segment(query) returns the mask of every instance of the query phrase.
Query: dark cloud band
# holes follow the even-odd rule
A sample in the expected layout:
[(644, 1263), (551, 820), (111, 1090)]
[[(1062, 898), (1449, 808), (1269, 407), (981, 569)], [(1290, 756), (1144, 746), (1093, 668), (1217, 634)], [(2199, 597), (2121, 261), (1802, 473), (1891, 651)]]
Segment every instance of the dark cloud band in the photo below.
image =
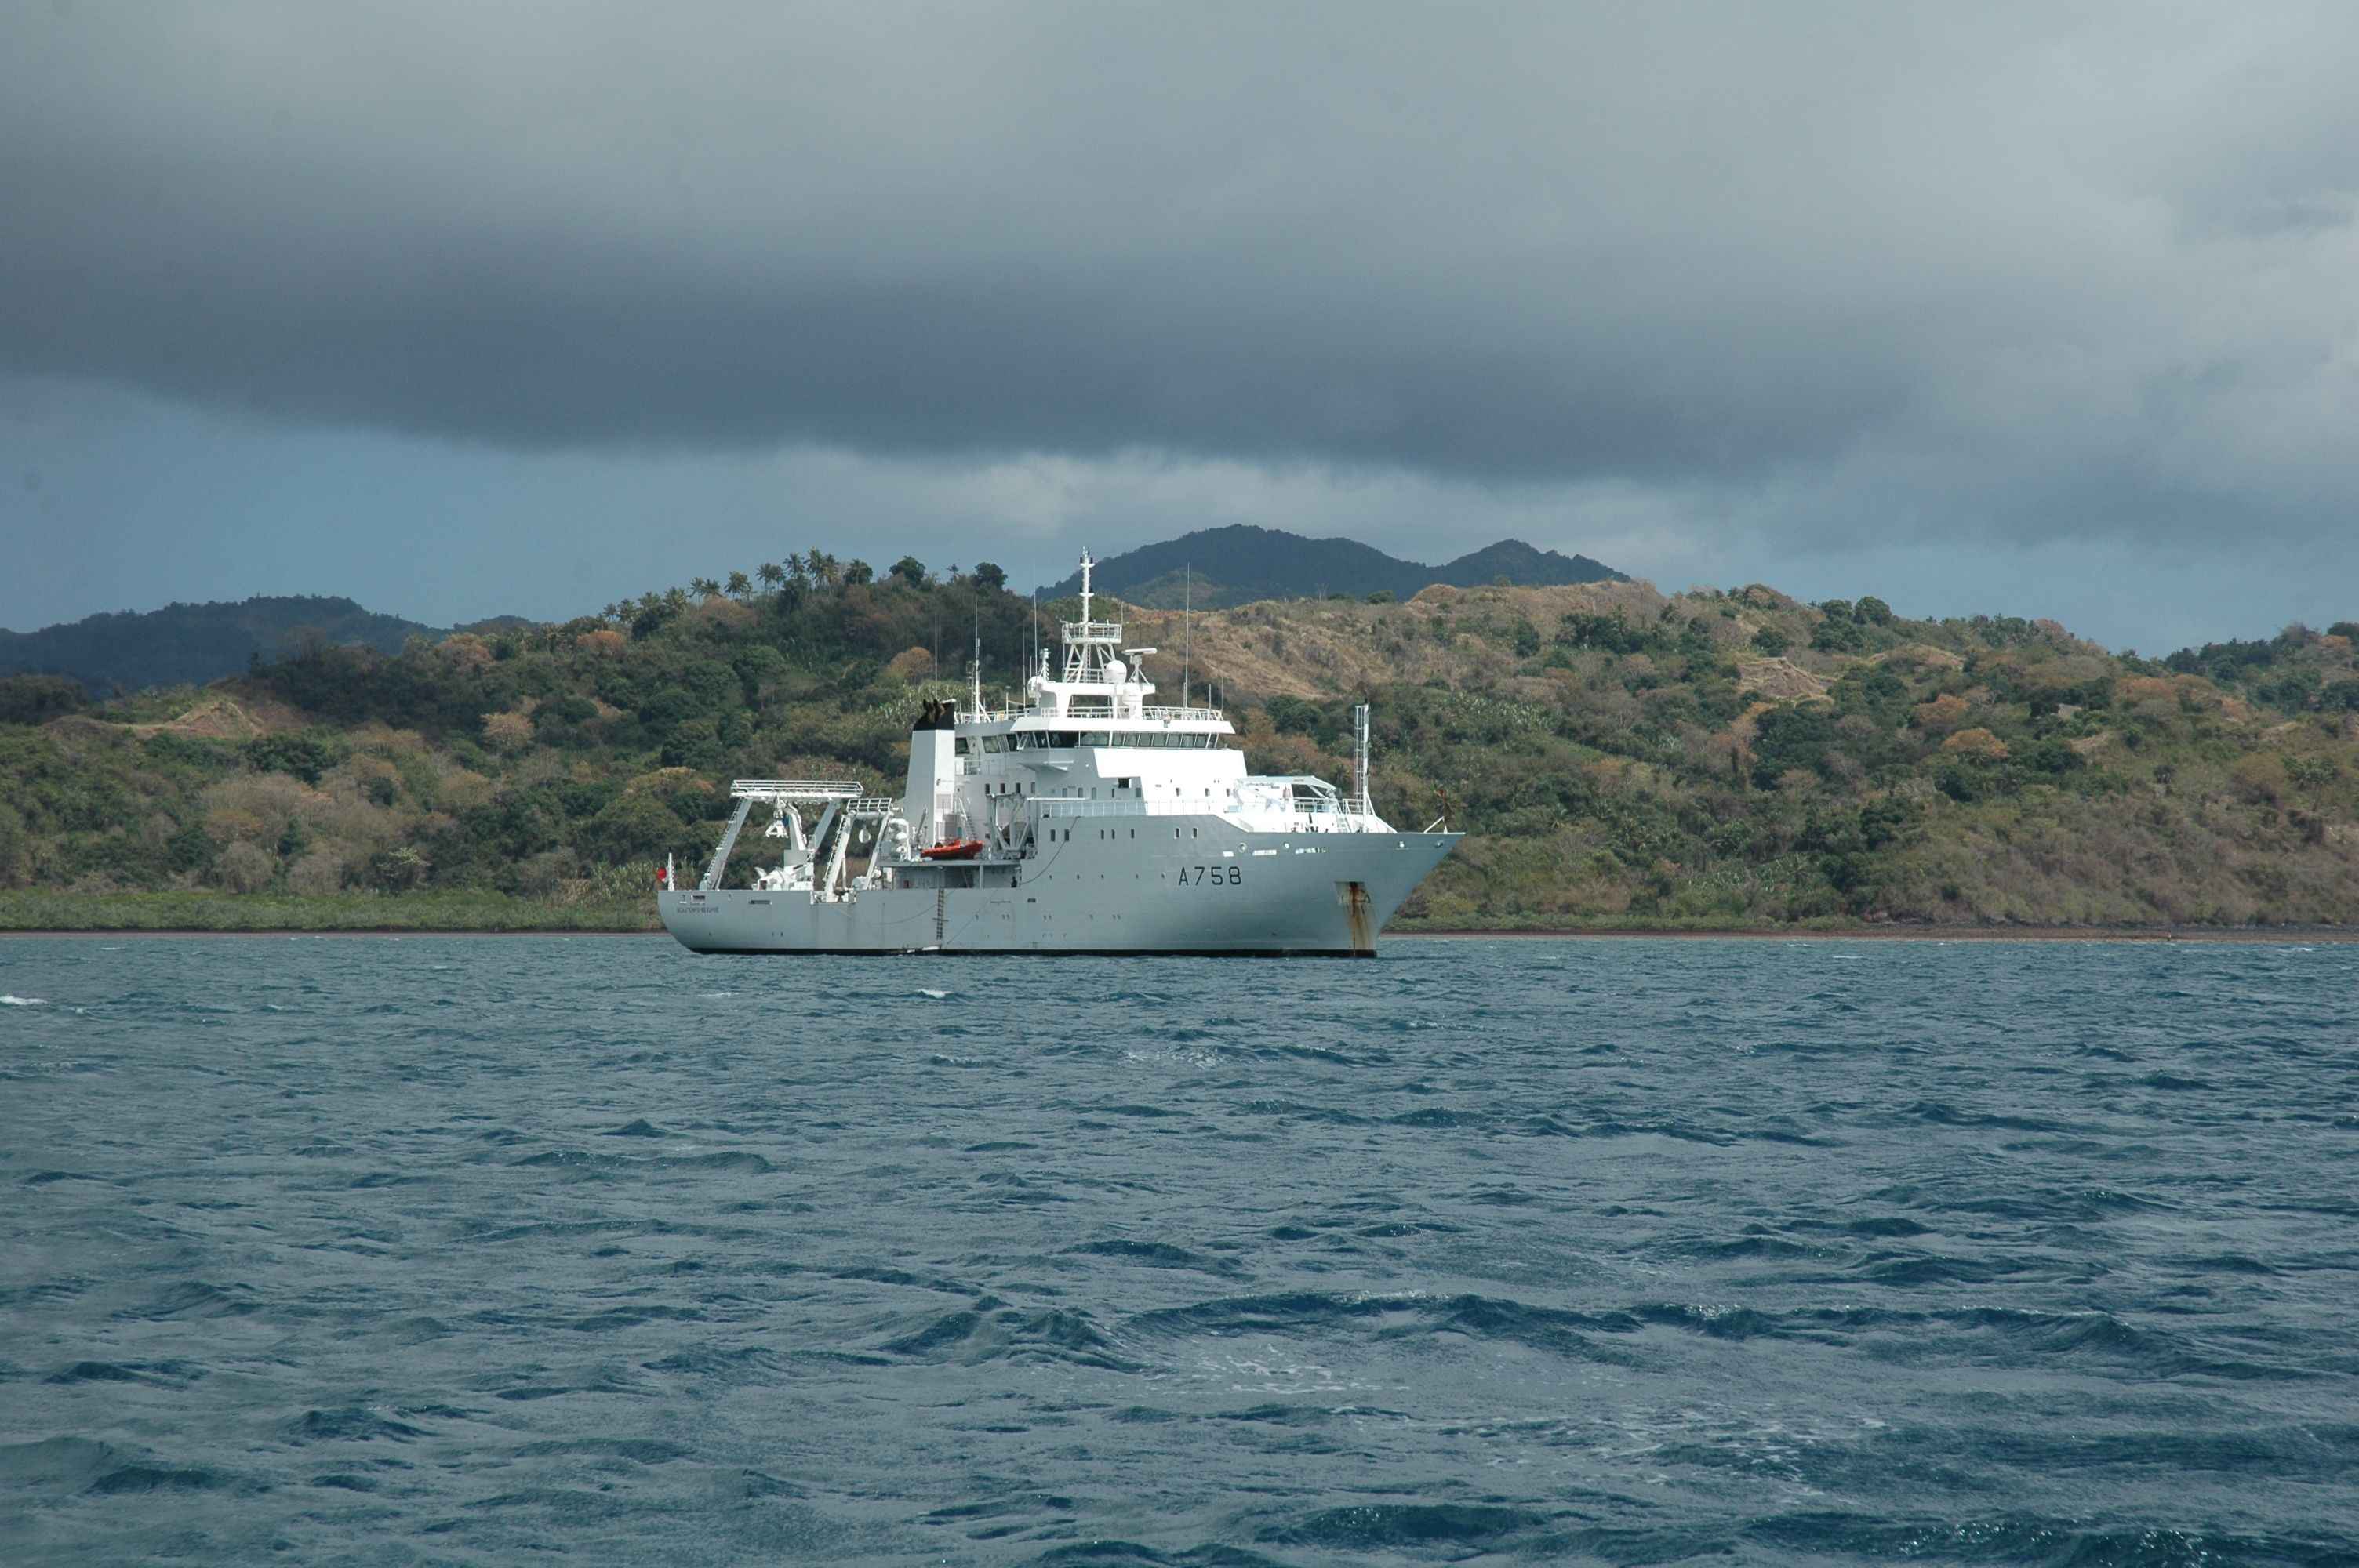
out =
[(2359, 494), (2349, 443), (2354, 111), (2317, 34), (2359, 27), (2330, 12), (2162, 25), (2142, 6), (2060, 22), (2045, 7), (1440, 8), (905, 11), (582, 8), (529, 21), (510, 7), (413, 6), (366, 14), (234, 2), (185, 10), (86, 3), (17, 16), (0, 58), (0, 369), (98, 378), (298, 424), (360, 425), (510, 449), (752, 449), (810, 441), (883, 454), (1168, 451), (1204, 458), (1374, 465), (1494, 482), (1631, 481), (1792, 496), (1825, 521), (2057, 532), (2234, 511), (2273, 530), (2321, 526)]

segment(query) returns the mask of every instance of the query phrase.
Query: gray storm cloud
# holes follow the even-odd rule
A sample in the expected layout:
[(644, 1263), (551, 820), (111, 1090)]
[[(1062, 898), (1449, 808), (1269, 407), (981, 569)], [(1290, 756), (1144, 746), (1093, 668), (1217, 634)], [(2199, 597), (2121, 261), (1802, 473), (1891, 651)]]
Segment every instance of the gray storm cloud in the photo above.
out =
[(21, 7), (0, 27), (0, 369), (103, 381), (289, 423), (368, 427), (497, 448), (746, 449), (803, 442), (883, 455), (1124, 454), (1363, 465), (1506, 485), (1632, 482), (1742, 494), (1753, 521), (1829, 531), (2341, 529), (2358, 494), (2358, 96), (2348, 90), (2359, 11), (1937, 6), (724, 7), (79, 4)]

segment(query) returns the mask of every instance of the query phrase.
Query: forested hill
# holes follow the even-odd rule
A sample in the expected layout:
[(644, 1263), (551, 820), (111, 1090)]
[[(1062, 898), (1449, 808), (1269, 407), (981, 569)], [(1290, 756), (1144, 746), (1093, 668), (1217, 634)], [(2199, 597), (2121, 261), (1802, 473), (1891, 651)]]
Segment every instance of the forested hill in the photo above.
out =
[[(1503, 540), (1436, 568), (1400, 559), (1349, 538), (1315, 539), (1252, 525), (1238, 524), (1203, 530), (1114, 556), (1096, 564), (1093, 582), (1098, 589), (1143, 606), (1178, 608), (1188, 598), (1199, 608), (1234, 607), (1257, 600), (1382, 594), (1403, 600), (1435, 583), (1462, 587), (1486, 585), (1544, 586), (1627, 580), (1622, 574), (1584, 556), (1543, 551), (1519, 540)], [(1079, 571), (1042, 591), (1049, 598), (1079, 593)]]
[(240, 602), (175, 603), (155, 611), (103, 613), (27, 633), (0, 630), (0, 676), (43, 672), (71, 676), (94, 692), (211, 681), (245, 669), (254, 656), (275, 657), (300, 634), (332, 643), (353, 643), (394, 654), (412, 635), (446, 636), (450, 631), (367, 611), (347, 597), (283, 596), (252, 598)]
[[(1256, 771), (1347, 776), (1352, 702), (1375, 704), (1375, 805), (1398, 824), (1443, 818), (1472, 835), (1403, 911), (1406, 922), (1459, 925), (1757, 925), (1807, 920), (2139, 925), (2359, 923), (2359, 676), (2351, 621), (2145, 660), (2114, 655), (2044, 621), (1904, 619), (1876, 600), (1802, 604), (1761, 586), (1671, 595), (1628, 582), (1534, 588), (1428, 589), (1408, 602), (1270, 601), (1196, 615), (1193, 677), (1228, 708)], [(0, 679), (0, 886), (72, 891), (178, 889), (309, 894), (495, 889), (555, 906), (598, 888), (639, 920), (652, 865), (669, 851), (698, 864), (717, 835), (731, 776), (849, 776), (897, 789), (918, 703), (962, 687), (963, 663), (932, 668), (931, 629), (982, 625), (987, 689), (1016, 678), (1032, 612), (988, 568), (940, 581), (909, 560), (881, 579), (822, 557), (729, 580), (736, 591), (657, 592), (565, 624), (409, 642), (399, 653), (314, 641), (245, 676), (82, 708), (78, 690), (52, 678)], [(1179, 647), (1177, 611), (1119, 609), (1136, 643)], [(1176, 697), (1180, 671), (1166, 654), (1147, 672)]]

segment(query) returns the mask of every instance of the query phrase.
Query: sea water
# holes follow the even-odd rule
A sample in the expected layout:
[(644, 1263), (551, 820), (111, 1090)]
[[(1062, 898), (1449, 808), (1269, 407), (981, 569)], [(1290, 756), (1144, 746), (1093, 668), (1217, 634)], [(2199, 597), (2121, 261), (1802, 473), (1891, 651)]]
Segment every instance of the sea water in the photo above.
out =
[(0, 1562), (1356, 1563), (1361, 1562), (2332, 1563), (2359, 1549), (2359, 947), (2308, 945), (1387, 940), (1380, 961), (693, 957), (661, 937), (0, 941)]

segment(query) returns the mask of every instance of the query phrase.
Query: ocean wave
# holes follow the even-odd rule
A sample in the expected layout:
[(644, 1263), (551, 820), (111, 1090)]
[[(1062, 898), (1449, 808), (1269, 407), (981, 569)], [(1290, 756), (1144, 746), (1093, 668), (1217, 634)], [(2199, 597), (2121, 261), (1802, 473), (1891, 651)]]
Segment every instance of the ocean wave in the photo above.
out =
[(151, 1320), (245, 1316), (261, 1310), (251, 1288), (242, 1284), (221, 1286), (191, 1279), (163, 1288), (142, 1306), (116, 1314), (118, 1317)]
[(943, 1314), (875, 1347), (898, 1359), (976, 1366), (996, 1361), (1049, 1360), (1125, 1372), (1140, 1370), (1141, 1364), (1121, 1351), (1119, 1345), (1083, 1311), (1066, 1308), (1033, 1310), (1002, 1306), (995, 1310), (968, 1309)]
[(1223, 1260), (1209, 1258), (1170, 1244), (1116, 1238), (1080, 1244), (1063, 1249), (1068, 1256), (1108, 1259), (1149, 1268), (1187, 1270), (1213, 1273), (1235, 1273), (1235, 1265)]
[(1791, 1514), (1753, 1521), (1743, 1530), (1743, 1540), (1788, 1552), (1864, 1561), (1934, 1561), (1975, 1563), (2047, 1563), (2108, 1568), (2202, 1568), (2213, 1564), (2323, 1565), (2349, 1560), (2347, 1542), (2323, 1535), (2250, 1535), (2180, 1527), (2012, 1514), (1946, 1519), (1906, 1513), (1897, 1518), (1830, 1511)]
[(1503, 1539), (1531, 1532), (1551, 1523), (1551, 1516), (1528, 1509), (1471, 1504), (1382, 1503), (1352, 1505), (1321, 1511), (1294, 1523), (1266, 1528), (1256, 1536), (1262, 1542), (1343, 1551), (1367, 1551), (1405, 1548), (1427, 1551), (1473, 1549), (1487, 1552), (1504, 1549)]
[(286, 1424), (287, 1441), (299, 1446), (324, 1442), (362, 1443), (384, 1440), (404, 1444), (429, 1435), (427, 1430), (365, 1406), (353, 1405), (333, 1410), (313, 1409)]
[(641, 1364), (647, 1370), (711, 1379), (732, 1385), (768, 1381), (774, 1377), (784, 1363), (777, 1353), (756, 1345), (726, 1348), (706, 1346), (689, 1348)]
[(233, 1473), (209, 1466), (133, 1464), (110, 1470), (93, 1479), (85, 1489), (89, 1496), (115, 1497), (165, 1493), (205, 1493), (261, 1488), (261, 1484), (244, 1480)]
[(118, 1362), (82, 1359), (46, 1376), (43, 1381), (53, 1386), (89, 1383), (138, 1384), (168, 1388), (185, 1388), (204, 1375), (201, 1369), (182, 1361), (142, 1362)]

